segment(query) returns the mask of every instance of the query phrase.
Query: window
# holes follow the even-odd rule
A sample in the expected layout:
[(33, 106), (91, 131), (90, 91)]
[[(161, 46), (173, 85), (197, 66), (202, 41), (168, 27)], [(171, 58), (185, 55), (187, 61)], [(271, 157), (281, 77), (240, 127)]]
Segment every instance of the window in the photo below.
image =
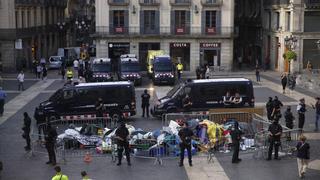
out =
[(275, 14), (275, 30), (278, 31), (280, 27), (280, 14), (281, 13), (277, 12)]
[(124, 11), (118, 10), (117, 10), (113, 12), (113, 26), (116, 27), (124, 27), (124, 17), (125, 19), (124, 15)]
[(205, 20), (205, 27), (208, 28), (216, 27), (216, 11), (206, 11)]
[(64, 100), (65, 98), (66, 100), (69, 99), (73, 98), (73, 90), (65, 90), (63, 93)]
[(38, 26), (37, 17), (37, 9), (35, 8), (33, 12), (34, 14), (34, 26)]
[(186, 27), (187, 24), (186, 19), (186, 11), (175, 11), (175, 26), (178, 27)]
[(21, 28), (24, 28), (25, 26), (25, 19), (24, 21), (25, 17), (24, 11), (21, 11)]
[(151, 30), (155, 30), (156, 24), (155, 18), (156, 14), (155, 16), (156, 12), (154, 11), (144, 11), (144, 27), (146, 31)]
[(286, 30), (288, 31), (292, 30), (290, 29), (291, 23), (291, 12), (286, 12)]

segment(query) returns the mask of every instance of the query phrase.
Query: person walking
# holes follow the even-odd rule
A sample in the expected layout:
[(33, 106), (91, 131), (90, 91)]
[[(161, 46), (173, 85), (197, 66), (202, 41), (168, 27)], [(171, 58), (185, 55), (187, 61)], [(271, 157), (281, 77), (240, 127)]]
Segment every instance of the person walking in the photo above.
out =
[(239, 130), (239, 126), (237, 121), (234, 125), (233, 129), (230, 134), (232, 139), (233, 148), (234, 148), (232, 159), (232, 163), (238, 163), (242, 160), (239, 158), (240, 142), (242, 133), (243, 134), (241, 130)]
[(42, 57), (40, 60), (40, 64), (42, 67), (46, 65), (46, 59)]
[(52, 180), (69, 180), (67, 175), (62, 174), (61, 169), (61, 167), (59, 166), (57, 166), (53, 169), (57, 172), (56, 173), (52, 178)]
[(300, 141), (298, 142), (296, 146), (297, 150), (297, 158), (298, 170), (298, 174), (300, 178), (304, 178), (308, 165), (310, 157), (310, 145), (306, 141), (307, 138), (305, 136), (301, 135), (300, 137)]
[(65, 71), (65, 66), (62, 65), (60, 71), (60, 73), (63, 81), (65, 79), (66, 69)]
[(277, 119), (274, 119), (273, 123), (269, 125), (268, 132), (269, 130), (269, 145), (268, 156), (267, 160), (271, 160), (271, 159), (273, 148), (274, 146), (275, 152), (274, 159), (279, 160), (280, 160), (278, 156), (279, 148), (280, 144), (281, 146), (281, 142), (280, 140), (282, 132), (282, 128), (280, 124), (279, 123), (279, 118), (275, 118)]
[(303, 131), (303, 129), (305, 121), (305, 112), (307, 111), (306, 108), (305, 99), (303, 98), (298, 101), (300, 101), (297, 107), (298, 117), (298, 128), (302, 130), (300, 131)]
[(57, 134), (56, 129), (52, 127), (50, 123), (47, 124), (47, 129), (45, 135), (45, 146), (47, 150), (49, 158), (49, 161), (45, 163), (48, 164), (52, 164), (53, 166), (56, 165), (56, 160), (55, 149), (54, 149), (57, 136)]
[(76, 58), (73, 62), (74, 71), (77, 72), (79, 67), (79, 62)]
[(5, 99), (7, 96), (7, 95), (3, 89), (2, 88), (1, 86), (0, 88), (0, 116), (3, 116), (4, 110)]
[(37, 73), (37, 78), (40, 79), (42, 71), (43, 70), (41, 64), (38, 64), (36, 68), (37, 70), (36, 69)]
[(286, 72), (282, 73), (281, 77), (281, 81), (283, 92), (284, 95), (285, 93), (285, 91), (287, 84), (288, 81), (286, 73), (284, 73)]
[(181, 74), (183, 73), (183, 64), (179, 61), (178, 65), (177, 63), (177, 68), (178, 80), (182, 79), (181, 78)]
[(26, 111), (25, 113), (24, 111), (24, 120), (23, 118), (24, 123), (22, 128), (23, 132), (23, 133), (22, 137), (26, 140), (26, 144), (28, 144), (23, 148), (27, 151), (31, 150), (30, 138), (31, 124), (31, 119)]
[(259, 82), (260, 82), (260, 69), (258, 65), (256, 65), (255, 71), (256, 77), (256, 81)]
[(46, 66), (43, 66), (42, 69), (42, 80), (46, 80), (47, 76), (47, 70)]
[(73, 77), (73, 70), (72, 72), (71, 68), (68, 68), (66, 73), (67, 75), (67, 80), (71, 80)]
[(150, 95), (148, 93), (147, 89), (145, 89), (143, 94), (141, 95), (142, 103), (141, 108), (142, 106), (142, 110), (143, 114), (142, 112), (142, 117), (145, 117), (145, 112), (146, 112), (148, 119), (149, 117), (149, 108), (150, 102), (149, 104), (150, 99)]
[[(318, 125), (320, 118), (320, 97), (316, 97), (316, 101), (315, 105), (312, 105), (313, 109), (317, 110), (316, 111), (315, 127), (314, 131), (318, 131)], [(0, 98), (1, 100), (1, 96), (0, 94)]]
[(125, 153), (127, 161), (128, 166), (131, 166), (130, 158), (129, 145), (128, 139), (129, 133), (129, 132), (124, 122), (121, 122), (120, 125), (120, 127), (118, 127), (115, 133), (115, 137), (117, 140), (118, 161), (117, 166), (120, 166), (121, 164), (123, 153), (124, 150), (125, 152)]
[(267, 117), (270, 122), (272, 119), (272, 112), (274, 107), (273, 106), (273, 101), (272, 97), (269, 97), (269, 99), (267, 103), (266, 104)]
[(188, 127), (188, 123), (186, 122), (185, 121), (183, 127), (178, 133), (178, 134), (181, 140), (180, 145), (180, 160), (179, 165), (180, 167), (183, 166), (184, 159), (185, 149), (187, 150), (189, 166), (192, 166), (192, 157), (191, 150), (192, 146), (191, 142), (192, 138), (194, 135), (193, 131), (189, 128)]
[(18, 91), (20, 91), (20, 88), (23, 92), (24, 88), (24, 80), (25, 76), (23, 71), (22, 71), (18, 74), (17, 78), (18, 82)]

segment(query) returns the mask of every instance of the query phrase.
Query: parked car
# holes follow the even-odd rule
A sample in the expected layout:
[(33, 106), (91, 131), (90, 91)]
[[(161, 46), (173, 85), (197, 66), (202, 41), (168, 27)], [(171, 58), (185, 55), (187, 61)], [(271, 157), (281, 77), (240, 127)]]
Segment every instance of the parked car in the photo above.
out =
[(57, 69), (61, 68), (61, 66), (64, 62), (64, 58), (61, 56), (51, 56), (49, 59), (49, 63), (48, 65), (49, 69)]

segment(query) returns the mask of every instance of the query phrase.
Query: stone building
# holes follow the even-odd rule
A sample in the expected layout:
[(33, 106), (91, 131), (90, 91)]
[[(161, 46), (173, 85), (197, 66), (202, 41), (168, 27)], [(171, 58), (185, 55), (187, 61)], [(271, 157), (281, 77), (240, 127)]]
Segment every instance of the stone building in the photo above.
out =
[(296, 60), (291, 61), (290, 66), (291, 72), (300, 72), (305, 69), (308, 61), (310, 61), (314, 69), (320, 69), (320, 60), (319, 62), (320, 54), (320, 0), (264, 0), (263, 8), (264, 44), (264, 53), (263, 57), (270, 60), (270, 68), (282, 72), (289, 72), (289, 62), (284, 60), (283, 55), (291, 47), (285, 46), (285, 41), (286, 37), (295, 37), (297, 41), (293, 48), (297, 55)]
[(34, 58), (39, 59), (42, 57), (47, 58), (51, 55), (56, 54), (59, 46), (63, 46), (64, 42), (64, 38), (63, 33), (59, 31), (57, 23), (63, 21), (65, 12), (64, 12), (67, 4), (67, 0), (0, 0), (0, 63), (2, 71), (14, 71), (23, 68), (29, 68)]
[(139, 58), (141, 62), (142, 68), (146, 67), (147, 50), (163, 50), (172, 57), (175, 63), (180, 59), (184, 66), (186, 71), (195, 71), (196, 67), (200, 65), (208, 64), (215, 67), (222, 66), (227, 70), (231, 69), (233, 57), (234, 19), (234, 0), (96, 0), (96, 32), (94, 36), (96, 40), (97, 57), (109, 57), (116, 62), (121, 54), (130, 53), (136, 54)]

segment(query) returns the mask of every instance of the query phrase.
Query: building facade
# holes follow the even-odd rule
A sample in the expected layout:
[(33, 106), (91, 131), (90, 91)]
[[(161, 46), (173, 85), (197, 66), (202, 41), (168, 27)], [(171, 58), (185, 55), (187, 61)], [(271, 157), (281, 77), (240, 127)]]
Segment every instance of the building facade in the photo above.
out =
[[(320, 60), (319, 62), (320, 54), (320, 0), (264, 0), (263, 22), (264, 30), (264, 58), (268, 61), (270, 61), (270, 68), (282, 72), (288, 72), (289, 68), (292, 72), (300, 72), (306, 68), (308, 61), (310, 61), (314, 69), (320, 69)], [(290, 67), (288, 61), (284, 59), (284, 54), (291, 48), (297, 54), (297, 58), (290, 63)], [(285, 39), (289, 37), (296, 37), (296, 42), (293, 47), (287, 47)]]
[(108, 57), (116, 62), (121, 54), (130, 53), (136, 54), (139, 58), (143, 69), (146, 69), (147, 50), (163, 50), (170, 55), (175, 63), (182, 61), (185, 71), (195, 71), (196, 67), (200, 65), (208, 64), (216, 67), (221, 66), (228, 70), (232, 68), (233, 51), (234, 25), (234, 0), (107, 0), (96, 0), (96, 32), (94, 36), (96, 40), (97, 57)]
[(63, 21), (65, 12), (64, 12), (67, 4), (67, 0), (0, 0), (0, 7), (0, 62), (2, 71), (13, 71), (32, 67), (31, 66), (33, 59), (39, 59), (42, 57), (46, 58), (57, 53), (57, 48), (65, 45), (64, 33), (60, 29), (57, 24)]

